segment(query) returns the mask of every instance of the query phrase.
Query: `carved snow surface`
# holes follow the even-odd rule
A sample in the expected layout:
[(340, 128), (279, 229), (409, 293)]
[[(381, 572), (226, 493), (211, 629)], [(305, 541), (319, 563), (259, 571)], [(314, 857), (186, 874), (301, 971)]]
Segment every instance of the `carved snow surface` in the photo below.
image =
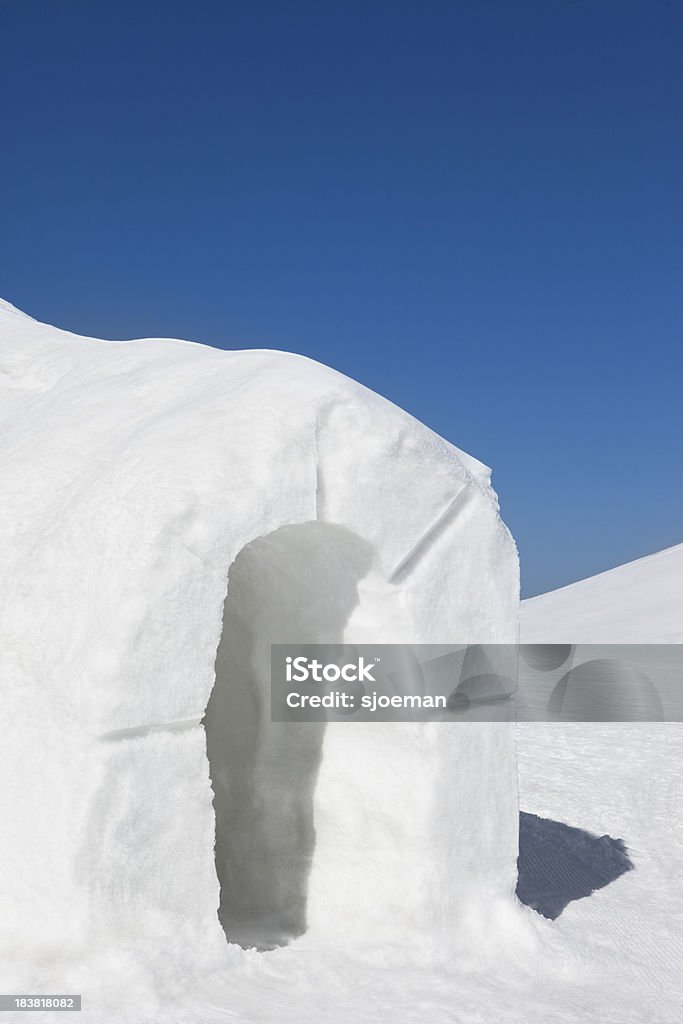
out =
[(0, 816), (5, 834), (0, 853), (0, 941), (4, 991), (33, 991), (36, 963), (51, 963), (55, 984), (110, 984), (112, 1000), (122, 976), (176, 987), (202, 971), (225, 970), (245, 945), (403, 942), (478, 926), (515, 897), (518, 813), (513, 732), (506, 725), (273, 724), (267, 709), (271, 642), (513, 642), (517, 639), (518, 569), (515, 545), (501, 520), (486, 468), (365, 387), (308, 359), (277, 351), (224, 351), (168, 339), (109, 342), (79, 337), (39, 323), (0, 303), (1, 506), (3, 735), (0, 744)]

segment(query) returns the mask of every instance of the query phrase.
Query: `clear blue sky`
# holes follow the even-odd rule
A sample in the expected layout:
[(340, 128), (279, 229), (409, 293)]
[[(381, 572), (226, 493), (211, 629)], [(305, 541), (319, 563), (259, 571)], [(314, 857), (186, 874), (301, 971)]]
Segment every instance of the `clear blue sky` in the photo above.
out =
[(575, 0), (432, 2), (158, 2), (118, 0), (0, 0), (0, 147), (0, 294), (36, 317), (77, 332), (112, 338), (171, 334), (220, 346), (284, 348), (316, 357), (379, 391), (493, 467), (504, 515), (520, 545), (525, 593), (538, 593), (683, 540), (682, 428), (683, 198), (683, 6), (675, 0)]

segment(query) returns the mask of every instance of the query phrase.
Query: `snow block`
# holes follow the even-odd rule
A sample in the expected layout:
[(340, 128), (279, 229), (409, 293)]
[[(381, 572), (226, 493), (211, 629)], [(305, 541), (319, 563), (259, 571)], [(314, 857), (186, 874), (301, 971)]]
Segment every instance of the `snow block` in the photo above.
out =
[(1, 621), (5, 722), (0, 750), (0, 816), (6, 833), (0, 849), (0, 944), (5, 965), (64, 958), (133, 963), (167, 978), (226, 965), (230, 941), (265, 948), (296, 939), (313, 944), (420, 940), (488, 916), (496, 902), (515, 899), (518, 814), (513, 730), (505, 724), (271, 724), (267, 696), (271, 642), (509, 643), (518, 640), (518, 561), (485, 467), (364, 386), (308, 359), (277, 351), (223, 351), (176, 340), (99, 341), (42, 325), (5, 303), (0, 305), (0, 389), (3, 575), (6, 599)]

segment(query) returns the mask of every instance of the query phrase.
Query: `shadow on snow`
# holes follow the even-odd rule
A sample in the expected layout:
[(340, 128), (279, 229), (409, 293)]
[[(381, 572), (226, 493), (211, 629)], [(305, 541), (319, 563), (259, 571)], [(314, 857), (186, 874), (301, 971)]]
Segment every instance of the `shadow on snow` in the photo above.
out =
[(525, 812), (520, 812), (519, 850), (517, 895), (521, 902), (551, 920), (556, 919), (570, 902), (589, 896), (596, 890), (604, 887), (633, 867), (623, 840), (604, 835), (599, 837), (583, 830)]

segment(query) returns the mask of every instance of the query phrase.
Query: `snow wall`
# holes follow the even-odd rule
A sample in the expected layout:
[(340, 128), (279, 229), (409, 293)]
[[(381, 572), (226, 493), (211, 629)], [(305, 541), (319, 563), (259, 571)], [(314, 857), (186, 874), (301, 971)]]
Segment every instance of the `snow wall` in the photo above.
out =
[(0, 305), (0, 349), (3, 606), (1, 619), (4, 722), (0, 747), (0, 818), (9, 830), (0, 848), (0, 955), (15, 992), (36, 977), (30, 966), (65, 959), (113, 972), (161, 970), (169, 977), (226, 965), (230, 939), (264, 948), (300, 934), (308, 945), (414, 942), (495, 918), (495, 908), (515, 899), (518, 811), (513, 727), (499, 724), (272, 724), (266, 701), (270, 642), (515, 642), (518, 618), (518, 563), (514, 544), (500, 517), (486, 468), (368, 389), (309, 359), (274, 351), (223, 351), (172, 339), (103, 343), (42, 325), (5, 303)]

